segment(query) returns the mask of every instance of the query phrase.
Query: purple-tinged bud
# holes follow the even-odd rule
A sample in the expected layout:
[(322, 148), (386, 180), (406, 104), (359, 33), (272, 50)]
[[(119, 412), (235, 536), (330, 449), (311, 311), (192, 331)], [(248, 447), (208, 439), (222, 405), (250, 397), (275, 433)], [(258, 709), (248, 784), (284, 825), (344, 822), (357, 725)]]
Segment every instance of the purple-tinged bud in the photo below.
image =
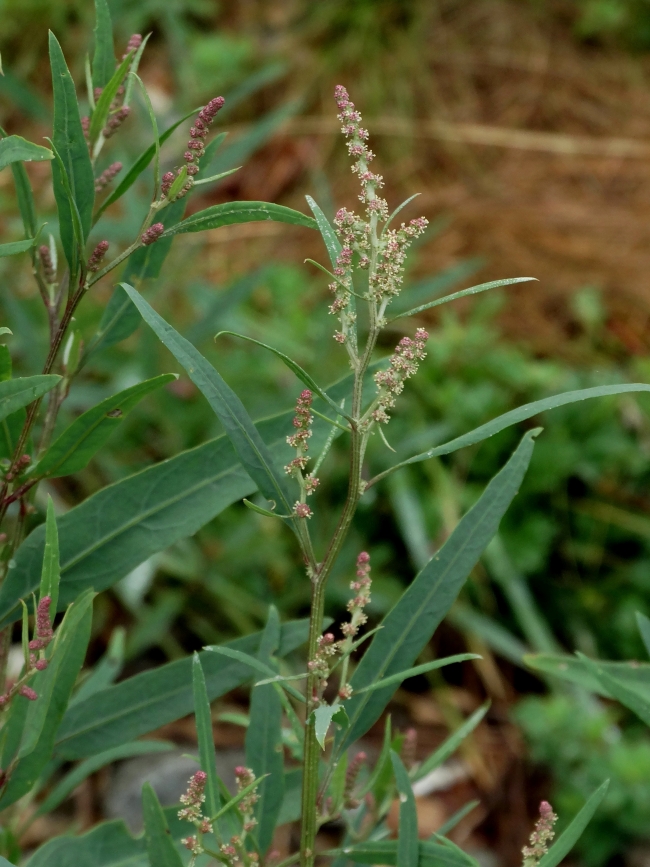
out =
[(172, 185), (175, 178), (174, 173), (170, 171), (165, 173), (162, 178), (161, 183), (161, 190), (163, 195), (167, 195)]
[(188, 162), (192, 162), (194, 159), (195, 155), (190, 151), (186, 151), (183, 156), (185, 161)]
[(131, 36), (128, 42), (125, 52), (121, 59), (124, 60), (131, 51), (135, 51), (141, 46), (143, 39), (142, 35), (136, 33)]
[(294, 513), (296, 517), (303, 518), (307, 519), (312, 517), (312, 511), (309, 506), (305, 503), (296, 502), (294, 509)]
[(123, 166), (121, 162), (118, 161), (113, 163), (106, 169), (102, 173), (95, 181), (95, 192), (99, 192), (112, 181), (121, 170)]
[(56, 280), (56, 274), (53, 263), (50, 250), (47, 245), (41, 245), (39, 248), (39, 255), (43, 269), (45, 279), (47, 283), (54, 283)]
[(47, 645), (53, 639), (53, 633), (50, 615), (51, 597), (47, 595), (40, 599), (37, 607), (36, 616), (36, 633), (37, 639), (39, 639)]
[(187, 166), (187, 173), (189, 176), (193, 176), (199, 173), (199, 166), (194, 164), (191, 164)]
[(38, 671), (42, 671), (46, 669), (48, 665), (48, 660), (43, 658), (44, 659), (40, 659), (35, 662), (34, 666)]
[(129, 117), (131, 110), (129, 106), (123, 106), (113, 114), (109, 118), (102, 132), (105, 139), (111, 138), (119, 128), (125, 120)]
[(35, 701), (38, 697), (38, 694), (30, 687), (24, 684), (19, 690), (19, 694), (31, 701)]
[(84, 137), (87, 142), (89, 142), (90, 120), (89, 116), (83, 116), (81, 119), (81, 124)]
[(164, 225), (159, 222), (154, 224), (141, 235), (141, 243), (145, 246), (151, 245), (157, 241), (164, 232)]
[(105, 256), (110, 244), (106, 239), (98, 243), (87, 263), (87, 270), (90, 272), (96, 272), (99, 268), (101, 262)]
[(30, 464), (31, 462), (31, 456), (27, 454), (23, 454), (19, 460), (19, 465), (26, 466)]

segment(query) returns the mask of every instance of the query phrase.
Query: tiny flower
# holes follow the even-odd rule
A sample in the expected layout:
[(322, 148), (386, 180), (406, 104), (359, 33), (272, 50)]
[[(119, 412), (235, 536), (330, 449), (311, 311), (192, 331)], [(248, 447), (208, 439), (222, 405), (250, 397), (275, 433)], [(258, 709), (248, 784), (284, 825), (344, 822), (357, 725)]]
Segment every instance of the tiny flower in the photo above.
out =
[(143, 39), (142, 35), (136, 33), (131, 36), (128, 42), (125, 53), (122, 57), (122, 60), (126, 59), (126, 58), (131, 51), (135, 51), (141, 46)]
[(164, 231), (164, 225), (159, 222), (154, 224), (141, 235), (141, 243), (145, 246), (155, 243)]
[(294, 506), (294, 513), (296, 517), (303, 518), (311, 518), (313, 513), (309, 506), (305, 503), (296, 502)]
[(547, 852), (550, 841), (554, 838), (555, 834), (553, 828), (557, 818), (552, 809), (551, 805), (546, 801), (541, 801), (539, 808), (540, 816), (530, 837), (529, 845), (523, 848), (522, 853), (524, 857), (523, 867), (535, 867)]
[(37, 693), (30, 687), (26, 685), (22, 685), (19, 690), (19, 694), (25, 697), (31, 701), (35, 701), (38, 697)]
[(35, 661), (34, 666), (38, 671), (42, 671), (46, 669), (48, 665), (48, 660), (46, 659), (40, 659), (40, 660)]
[(109, 247), (109, 241), (103, 240), (98, 243), (87, 263), (87, 269), (91, 272), (95, 272), (99, 270), (99, 266), (105, 255)]

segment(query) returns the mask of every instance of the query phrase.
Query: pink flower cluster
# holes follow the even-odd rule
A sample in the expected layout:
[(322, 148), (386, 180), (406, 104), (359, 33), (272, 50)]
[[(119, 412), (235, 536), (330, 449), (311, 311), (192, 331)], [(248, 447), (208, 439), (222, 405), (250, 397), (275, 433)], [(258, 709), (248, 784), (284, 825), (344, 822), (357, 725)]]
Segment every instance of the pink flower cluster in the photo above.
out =
[(390, 420), (386, 410), (392, 408), (395, 404), (396, 398), (403, 390), (405, 380), (413, 376), (417, 371), (420, 361), (426, 357), (425, 346), (429, 336), (425, 329), (420, 328), (415, 331), (414, 339), (403, 337), (398, 344), (386, 370), (377, 372), (373, 377), (378, 387), (377, 405), (370, 416), (375, 422), (386, 423)]
[(557, 817), (548, 801), (541, 801), (539, 808), (540, 816), (530, 837), (529, 845), (523, 848), (522, 853), (524, 857), (523, 867), (535, 867), (547, 852), (550, 841), (554, 838), (555, 834), (553, 830)]
[(163, 223), (159, 222), (154, 224), (142, 234), (141, 239), (142, 245), (147, 246), (156, 242), (164, 232), (164, 227)]
[(36, 620), (35, 637), (28, 643), (29, 653), (25, 671), (20, 680), (0, 696), (0, 708), (7, 707), (17, 693), (34, 702), (38, 697), (36, 691), (25, 683), (36, 671), (44, 671), (48, 665), (48, 660), (41, 654), (51, 642), (54, 636), (50, 615), (51, 597), (47, 594), (39, 601), (36, 612)]
[(193, 823), (199, 833), (187, 837), (181, 841), (186, 848), (190, 850), (195, 857), (203, 853), (202, 834), (211, 833), (213, 829), (210, 820), (203, 815), (203, 804), (205, 800), (205, 789), (207, 781), (207, 774), (200, 770), (193, 775), (189, 781), (187, 791), (181, 796), (180, 801), (184, 806), (178, 811), (178, 818)]
[(95, 180), (95, 192), (98, 193), (112, 181), (118, 173), (122, 170), (123, 166), (121, 162), (117, 161), (108, 166)]
[[(338, 648), (342, 654), (350, 653), (353, 640), (358, 633), (360, 627), (366, 623), (368, 619), (364, 609), (369, 603), (371, 598), (370, 555), (364, 551), (358, 555), (356, 565), (356, 576), (350, 584), (350, 588), (354, 593), (354, 597), (348, 601), (347, 608), (351, 616), (349, 621), (341, 625), (341, 630), (345, 638), (340, 643)], [(339, 692), (339, 697), (344, 700), (350, 698), (352, 694), (352, 689), (348, 683), (342, 683)]]
[(401, 290), (407, 250), (415, 239), (422, 235), (426, 229), (428, 222), (423, 216), (410, 221), (408, 225), (402, 223), (398, 230), (386, 229), (382, 235), (380, 258), (369, 280), (371, 291), (376, 300), (397, 296)]
[(91, 272), (95, 272), (97, 271), (109, 248), (109, 241), (103, 240), (98, 243), (90, 257), (87, 264), (87, 270)]
[(347, 809), (355, 809), (360, 805), (360, 801), (353, 796), (354, 789), (358, 776), (363, 765), (367, 760), (367, 754), (361, 750), (354, 757), (350, 763), (346, 772), (344, 788), (344, 807)]
[[(295, 433), (287, 437), (287, 443), (296, 449), (297, 454), (284, 468), (286, 473), (292, 476), (298, 481), (305, 496), (311, 495), (319, 484), (319, 479), (312, 474), (304, 476), (303, 474), (307, 464), (308, 441), (312, 434), (313, 417), (310, 410), (313, 398), (312, 392), (308, 389), (304, 389), (297, 400), (293, 425), (296, 429)], [(294, 504), (294, 514), (301, 518), (309, 518), (313, 515), (310, 508), (305, 502), (299, 501)]]
[(56, 281), (56, 272), (49, 247), (46, 245), (41, 245), (39, 248), (39, 256), (43, 270), (43, 272), (46, 283), (51, 284)]
[(374, 156), (365, 143), (368, 137), (368, 131), (361, 127), (361, 116), (350, 99), (346, 89), (339, 84), (335, 89), (335, 97), (339, 111), (338, 118), (342, 124), (341, 132), (348, 138), (348, 152), (356, 159), (352, 171), (358, 175), (361, 184), (362, 192), (359, 197), (362, 202), (366, 203), (369, 214), (376, 213), (381, 220), (386, 220), (388, 216), (386, 201), (375, 196), (375, 191), (383, 186), (383, 178), (367, 169)]
[[(220, 845), (220, 852), (223, 861), (231, 867), (241, 864), (259, 861), (257, 853), (247, 851), (244, 842), (246, 834), (254, 829), (257, 823), (254, 814), (254, 807), (260, 797), (254, 789), (239, 802), (238, 807), (243, 819), (243, 832), (232, 836), (229, 842)], [(254, 772), (250, 769), (243, 766), (234, 768), (238, 794), (255, 782)]]
[[(181, 189), (173, 196), (173, 200), (179, 199), (186, 195), (192, 188), (194, 181), (194, 177), (199, 171), (199, 163), (205, 152), (205, 139), (216, 116), (225, 103), (224, 98), (220, 96), (212, 99), (199, 113), (190, 131), (190, 136), (184, 156), (187, 178)], [(180, 168), (175, 171), (166, 172), (162, 177), (161, 190), (164, 196), (168, 196), (174, 182), (184, 169)]]

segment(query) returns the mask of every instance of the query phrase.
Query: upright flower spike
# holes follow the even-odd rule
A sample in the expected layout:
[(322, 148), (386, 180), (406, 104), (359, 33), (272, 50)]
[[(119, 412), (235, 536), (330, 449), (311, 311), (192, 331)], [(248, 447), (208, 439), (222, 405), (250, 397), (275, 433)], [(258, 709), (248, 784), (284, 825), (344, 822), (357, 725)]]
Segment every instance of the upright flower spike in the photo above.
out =
[(394, 407), (397, 397), (403, 390), (405, 380), (411, 377), (416, 373), (420, 363), (426, 356), (425, 345), (429, 335), (424, 329), (418, 328), (415, 333), (414, 338), (403, 337), (400, 341), (389, 361), (389, 367), (385, 370), (377, 372), (374, 376), (374, 380), (378, 388), (378, 394), (371, 415), (372, 420), (376, 422), (385, 423), (389, 421), (388, 409)]
[(549, 844), (555, 835), (554, 828), (557, 817), (548, 801), (541, 801), (539, 808), (539, 812), (540, 816), (530, 837), (529, 845), (523, 848), (522, 853), (524, 857), (523, 867), (536, 867), (542, 858), (548, 851)]
[(87, 264), (88, 271), (93, 272), (97, 271), (109, 248), (109, 242), (105, 240), (99, 242), (90, 257)]
[(184, 838), (181, 842), (192, 854), (191, 865), (195, 859), (204, 852), (202, 841), (203, 834), (212, 832), (213, 828), (208, 818), (203, 815), (203, 804), (205, 800), (205, 788), (207, 781), (207, 774), (203, 771), (198, 771), (190, 778), (187, 791), (181, 796), (180, 801), (183, 806), (178, 812), (178, 818), (193, 823), (198, 833)]
[(351, 615), (349, 621), (341, 625), (341, 631), (345, 638), (338, 643), (338, 649), (343, 657), (343, 667), (338, 697), (344, 700), (350, 698), (352, 694), (352, 688), (347, 682), (348, 659), (352, 649), (353, 642), (359, 631), (359, 628), (367, 622), (367, 616), (365, 610), (371, 599), (370, 555), (364, 551), (357, 556), (355, 577), (349, 585), (354, 594), (347, 604), (347, 608)]
[(294, 514), (300, 518), (308, 518), (312, 517), (312, 511), (305, 501), (306, 497), (311, 495), (319, 484), (319, 479), (312, 474), (304, 475), (307, 464), (308, 441), (312, 434), (313, 415), (310, 410), (313, 398), (312, 392), (308, 389), (304, 389), (297, 400), (293, 425), (296, 431), (286, 439), (287, 443), (296, 449), (296, 457), (289, 462), (284, 468), (286, 473), (296, 479), (300, 487), (301, 493), (301, 499), (294, 504)]
[[(199, 113), (190, 130), (190, 137), (184, 157), (185, 165), (179, 168), (174, 172), (168, 172), (163, 175), (161, 189), (163, 195), (173, 201), (182, 198), (191, 190), (194, 183), (194, 176), (198, 174), (200, 160), (205, 153), (205, 139), (216, 116), (225, 103), (224, 98), (220, 96), (212, 99)], [(184, 177), (184, 182), (180, 179)]]
[(164, 231), (164, 225), (159, 222), (154, 224), (141, 235), (141, 243), (145, 246), (155, 243)]

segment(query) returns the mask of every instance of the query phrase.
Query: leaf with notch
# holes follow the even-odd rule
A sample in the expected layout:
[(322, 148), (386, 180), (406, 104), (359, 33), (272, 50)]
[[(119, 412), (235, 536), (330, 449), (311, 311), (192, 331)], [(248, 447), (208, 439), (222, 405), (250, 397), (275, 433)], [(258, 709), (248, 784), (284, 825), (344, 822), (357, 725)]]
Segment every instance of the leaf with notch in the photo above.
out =
[(296, 210), (280, 205), (264, 202), (244, 201), (246, 202), (230, 202), (214, 205), (198, 212), (166, 230), (161, 237), (163, 238), (182, 233), (203, 231), (228, 225), (245, 223), (270, 221), (281, 222), (313, 229), (317, 227), (315, 220)]
[(451, 453), (461, 448), (476, 444), (517, 423), (535, 416), (545, 411), (584, 400), (599, 397), (636, 392), (650, 392), (650, 385), (639, 383), (599, 386), (562, 393), (523, 405), (499, 416), (469, 432), (399, 463), (374, 477), (369, 483), (368, 487), (401, 467), (434, 457)]
[(95, 17), (94, 39), (95, 47), (92, 65), (92, 83), (95, 88), (103, 88), (110, 80), (114, 72), (116, 64), (113, 39), (113, 30), (110, 12), (107, 0), (95, 0)]
[(95, 454), (109, 438), (115, 427), (119, 425), (128, 413), (147, 395), (168, 383), (178, 378), (176, 374), (163, 374), (126, 389), (107, 399), (79, 416), (57, 439), (38, 462), (30, 470), (30, 476), (54, 478), (78, 472), (84, 468)]
[(174, 330), (142, 297), (132, 286), (122, 283), (124, 289), (140, 311), (144, 319), (187, 372), (192, 380), (205, 396), (222, 424), (243, 466), (267, 500), (277, 501), (288, 514), (292, 511), (291, 501), (282, 472), (276, 467), (273, 457), (257, 431), (242, 403), (216, 370), (193, 345)]
[(323, 702), (313, 712), (314, 729), (317, 740), (322, 749), (325, 749), (325, 743), (328, 732), (332, 722), (336, 723), (342, 728), (347, 728), (349, 724), (348, 716), (344, 706), (337, 701), (330, 705)]
[[(375, 636), (351, 679), (353, 690), (368, 686), (378, 679), (389, 676), (406, 668), (415, 660), (453, 604), (468, 575), (497, 529), (502, 517), (518, 491), (532, 455), (535, 437), (540, 431), (536, 429), (525, 434), (509, 461), (490, 482), (477, 502), (463, 517), (444, 545), (421, 571), (382, 622), (383, 627)], [(352, 697), (346, 704), (352, 725), (343, 739), (342, 748), (364, 734), (379, 717), (395, 689), (390, 686), (385, 689)]]
[(78, 211), (84, 241), (90, 229), (94, 196), (94, 176), (87, 144), (83, 132), (75, 88), (60, 46), (54, 34), (50, 32), (49, 45), (54, 97), (53, 145), (60, 155), (63, 166), (53, 161), (54, 191), (60, 218), (60, 231), (62, 243), (69, 263), (72, 267), (74, 259), (73, 219), (65, 183), (66, 177), (70, 193)]
[(11, 135), (3, 138), (0, 142), (0, 170), (13, 163), (21, 161), (39, 161), (52, 160), (54, 156), (53, 152), (47, 148), (33, 143), (17, 135)]
[(60, 375), (48, 374), (16, 378), (0, 382), (0, 422), (12, 413), (36, 400), (56, 386), (61, 379)]

